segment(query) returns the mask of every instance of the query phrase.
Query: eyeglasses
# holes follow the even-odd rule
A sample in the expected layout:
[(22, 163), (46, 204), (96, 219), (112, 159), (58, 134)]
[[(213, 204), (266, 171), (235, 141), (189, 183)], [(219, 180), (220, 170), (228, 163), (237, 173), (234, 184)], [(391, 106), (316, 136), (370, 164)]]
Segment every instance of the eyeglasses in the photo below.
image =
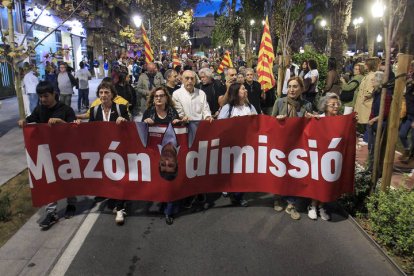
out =
[(154, 98), (163, 98), (167, 95), (164, 94), (160, 94), (162, 95), (154, 95)]
[(338, 103), (334, 103), (336, 104), (328, 104), (326, 105), (333, 108), (334, 107), (338, 107), (342, 106)]
[(194, 77), (184, 77), (185, 80), (194, 80)]

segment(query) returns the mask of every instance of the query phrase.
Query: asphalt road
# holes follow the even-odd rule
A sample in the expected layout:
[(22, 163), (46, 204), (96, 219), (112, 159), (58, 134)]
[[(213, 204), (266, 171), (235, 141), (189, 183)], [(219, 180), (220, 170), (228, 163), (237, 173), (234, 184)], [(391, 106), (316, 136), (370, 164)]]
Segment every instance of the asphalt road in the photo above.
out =
[(165, 225), (163, 216), (158, 213), (158, 207), (144, 202), (135, 202), (131, 204), (125, 226), (116, 226), (114, 220), (115, 215), (107, 210), (100, 214), (69, 267), (65, 275), (229, 275), (233, 274), (246, 275), (399, 275), (399, 273), (386, 259), (347, 218), (335, 213), (331, 222), (321, 220), (311, 221), (303, 211), (301, 220), (295, 222), (285, 212), (277, 213), (272, 208), (272, 197), (267, 194), (255, 194), (247, 196), (250, 206), (246, 208), (230, 206), (228, 199), (219, 198), (214, 207), (206, 211), (192, 212), (187, 211), (177, 218), (172, 226)]

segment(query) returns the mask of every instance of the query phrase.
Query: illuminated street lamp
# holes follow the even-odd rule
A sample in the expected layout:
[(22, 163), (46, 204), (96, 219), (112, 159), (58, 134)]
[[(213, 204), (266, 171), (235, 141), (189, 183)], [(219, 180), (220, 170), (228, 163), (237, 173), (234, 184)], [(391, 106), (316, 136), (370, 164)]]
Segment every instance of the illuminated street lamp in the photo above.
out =
[(326, 31), (327, 40), (326, 44), (325, 49), (326, 54), (330, 55), (330, 29), (326, 20), (324, 19), (323, 18), (320, 22), (320, 26)]
[(358, 30), (360, 26), (363, 22), (364, 21), (362, 17), (358, 17), (360, 18), (356, 18), (353, 20), (353, 24), (355, 29), (355, 38), (356, 36), (355, 43), (355, 54), (357, 51), (357, 40), (358, 42), (357, 38)]
[(178, 16), (182, 17), (181, 16), (183, 15), (183, 11), (181, 10), (178, 11)]
[(165, 43), (167, 40), (167, 36), (163, 35), (162, 38)]
[(383, 38), (382, 37), (379, 33), (376, 39), (377, 42), (380, 43), (381, 43)]
[(376, 0), (376, 2), (372, 5), (371, 10), (371, 12), (374, 18), (379, 18), (383, 17), (385, 10), (385, 6), (382, 2), (382, 0)]
[(134, 16), (133, 17), (133, 21), (136, 27), (139, 28), (141, 26), (142, 22), (142, 18), (140, 16), (136, 15)]

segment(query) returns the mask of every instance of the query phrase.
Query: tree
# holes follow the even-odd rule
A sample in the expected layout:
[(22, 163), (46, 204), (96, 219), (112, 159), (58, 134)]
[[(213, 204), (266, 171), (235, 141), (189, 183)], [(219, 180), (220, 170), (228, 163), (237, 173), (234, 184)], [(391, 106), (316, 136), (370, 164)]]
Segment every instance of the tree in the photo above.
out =
[[(376, 137), (374, 154), (373, 175), (373, 187), (375, 186), (378, 179), (379, 163), (380, 155), (379, 157), (380, 138), (382, 131), (382, 126), (384, 111), (385, 98), (387, 91), (387, 86), (389, 79), (391, 55), (391, 46), (395, 43), (398, 32), (405, 15), (407, 7), (407, 0), (386, 0), (386, 10), (383, 17), (384, 29), (385, 55), (385, 70), (381, 95), (379, 115), (377, 130), (378, 135)], [(401, 109), (402, 95), (403, 89), (399, 89), (401, 84), (404, 80), (400, 78), (397, 79), (392, 101), (390, 114), (388, 117), (388, 125), (387, 142), (383, 168), (382, 173), (383, 179), (381, 188), (384, 192), (389, 188), (393, 169), (394, 157), (397, 140), (399, 120), (399, 110)], [(407, 71), (408, 67), (403, 69), (400, 64), (399, 71)]]
[[(3, 43), (3, 47), (0, 47), (0, 61), (10, 64), (14, 73), (14, 82), (19, 108), (19, 115), (22, 120), (25, 116), (23, 101), (23, 97), (21, 83), (20, 69), (21, 65), (30, 55), (35, 53), (36, 48), (49, 36), (61, 27), (65, 22), (74, 17), (75, 17), (84, 22), (90, 21), (97, 17), (96, 11), (96, 7), (98, 4), (108, 6), (113, 5), (113, 1), (106, 0), (102, 1), (72, 0), (68, 0), (64, 1), (60, 0), (49, 0), (43, 5), (31, 3), (32, 8), (36, 5), (41, 11), (33, 21), (31, 25), (20, 42), (16, 44), (15, 37), (15, 33), (13, 23), (13, 15), (12, 11), (16, 3), (12, 0), (1, 0), (1, 8), (6, 8), (8, 13), (8, 30), (4, 32), (0, 29), (0, 37)], [(63, 18), (59, 25), (49, 32), (45, 37), (40, 40), (35, 38), (32, 42), (26, 43), (27, 36), (40, 17), (46, 9), (50, 9), (56, 14)], [(119, 5), (128, 5), (132, 0), (116, 0), (115, 2)], [(100, 16), (105, 16), (104, 14), (100, 13)]]
[(351, 21), (351, 16), (352, 6), (353, 0), (331, 0), (329, 1), (331, 13), (331, 40), (332, 38), (331, 47), (331, 57), (335, 58), (337, 62), (337, 68), (341, 71), (343, 67), (343, 57), (347, 47), (348, 32), (347, 30), (349, 25)]
[(303, 19), (303, 15), (305, 10), (305, 0), (287, 0), (285, 1), (277, 1), (273, 9), (272, 18), (274, 33), (279, 39), (279, 47), (282, 54), (281, 59), (279, 62), (278, 76), (277, 93), (280, 96), (282, 92), (283, 81), (285, 72), (285, 67), (288, 61), (290, 53), (290, 42), (298, 20)]

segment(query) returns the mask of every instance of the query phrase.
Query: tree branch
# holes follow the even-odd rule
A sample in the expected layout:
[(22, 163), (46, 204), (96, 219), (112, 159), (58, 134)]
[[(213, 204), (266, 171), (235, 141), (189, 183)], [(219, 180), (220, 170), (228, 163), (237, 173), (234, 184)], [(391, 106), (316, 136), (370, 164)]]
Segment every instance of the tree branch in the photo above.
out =
[(42, 10), (40, 14), (38, 16), (33, 22), (32, 20), (32, 23), (30, 27), (26, 32), (25, 35), (22, 40), (19, 46), (23, 45), (24, 42), (31, 30), (34, 26), (40, 17), (43, 13), (44, 11), (51, 1), (51, 0), (48, 1), (48, 2)]
[(68, 17), (64, 20), (54, 29), (36, 44), (33, 49), (35, 49), (48, 37), (54, 32), (61, 27), (64, 23), (70, 19), (73, 15), (83, 4), (87, 0), (82, 0), (82, 1), (73, 11)]

